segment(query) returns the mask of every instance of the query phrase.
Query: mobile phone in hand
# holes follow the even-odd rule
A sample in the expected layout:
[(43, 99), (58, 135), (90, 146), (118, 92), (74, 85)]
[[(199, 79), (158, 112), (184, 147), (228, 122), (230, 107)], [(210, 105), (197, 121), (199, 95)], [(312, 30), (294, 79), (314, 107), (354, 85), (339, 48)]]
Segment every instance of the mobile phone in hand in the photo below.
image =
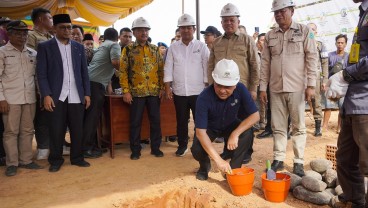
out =
[(255, 32), (258, 32), (259, 34), (259, 27), (255, 27)]

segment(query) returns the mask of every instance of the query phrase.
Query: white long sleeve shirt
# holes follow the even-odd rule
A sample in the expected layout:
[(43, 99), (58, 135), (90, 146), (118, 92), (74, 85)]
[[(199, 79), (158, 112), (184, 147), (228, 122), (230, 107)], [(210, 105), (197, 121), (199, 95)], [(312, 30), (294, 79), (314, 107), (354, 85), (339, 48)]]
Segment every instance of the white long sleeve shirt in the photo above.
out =
[(81, 103), (75, 79), (72, 60), (71, 51), (71, 45), (70, 40), (66, 46), (62, 43), (56, 38), (57, 43), (58, 45), (62, 60), (63, 66), (63, 80), (62, 89), (61, 93), (59, 97), (59, 100), (64, 102), (65, 101), (67, 97), (68, 99), (68, 103)]
[(205, 43), (195, 39), (193, 39), (187, 46), (180, 40), (174, 43), (169, 47), (167, 55), (165, 62), (164, 71), (164, 82), (172, 82), (172, 89), (174, 94), (180, 96), (186, 96), (199, 95), (205, 87), (205, 84), (208, 83), (207, 71), (207, 67), (209, 55), (209, 51)]

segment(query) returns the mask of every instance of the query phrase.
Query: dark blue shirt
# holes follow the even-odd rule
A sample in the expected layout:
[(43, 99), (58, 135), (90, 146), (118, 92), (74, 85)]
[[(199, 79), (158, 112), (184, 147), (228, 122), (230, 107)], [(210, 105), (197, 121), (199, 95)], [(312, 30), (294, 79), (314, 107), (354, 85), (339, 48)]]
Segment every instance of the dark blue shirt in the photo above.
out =
[(216, 94), (213, 85), (208, 87), (198, 96), (196, 104), (195, 127), (201, 129), (208, 129), (216, 131), (223, 131), (227, 129), (231, 124), (237, 120), (239, 120), (238, 116), (238, 112), (241, 107), (243, 108), (246, 115), (250, 115), (258, 111), (256, 106), (249, 92), (246, 88), (242, 83), (238, 83), (232, 95), (225, 100), (220, 99)]

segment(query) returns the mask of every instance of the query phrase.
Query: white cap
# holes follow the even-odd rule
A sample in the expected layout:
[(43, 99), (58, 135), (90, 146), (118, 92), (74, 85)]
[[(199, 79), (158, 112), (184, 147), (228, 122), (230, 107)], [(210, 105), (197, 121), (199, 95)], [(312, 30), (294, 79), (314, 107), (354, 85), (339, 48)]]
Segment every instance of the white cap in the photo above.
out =
[(295, 0), (273, 0), (272, 5), (272, 7), (271, 12), (272, 12), (288, 7), (295, 7), (296, 5), (294, 1)]
[(222, 8), (220, 17), (231, 16), (235, 16), (239, 17), (240, 15), (240, 13), (237, 7), (233, 4), (231, 3), (226, 4), (223, 8)]
[(212, 76), (215, 82), (218, 84), (225, 86), (234, 86), (239, 82), (240, 78), (239, 70), (238, 66), (233, 60), (223, 59), (217, 63), (213, 72), (212, 71)]
[(135, 19), (132, 24), (132, 29), (137, 28), (146, 28), (151, 29), (149, 24), (147, 20), (142, 17), (138, 17), (140, 18)]
[(183, 15), (179, 17), (178, 22), (178, 27), (183, 26), (195, 26), (196, 24), (194, 18), (188, 14), (183, 14)]

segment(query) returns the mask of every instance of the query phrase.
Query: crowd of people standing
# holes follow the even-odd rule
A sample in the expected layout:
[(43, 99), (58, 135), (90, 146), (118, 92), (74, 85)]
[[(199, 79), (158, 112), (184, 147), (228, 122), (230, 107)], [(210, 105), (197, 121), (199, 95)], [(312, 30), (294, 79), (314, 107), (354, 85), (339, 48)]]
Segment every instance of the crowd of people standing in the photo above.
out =
[[(6, 29), (7, 38), (0, 48), (0, 108), (3, 123), (1, 163), (6, 166), (5, 176), (15, 176), (18, 168), (37, 169), (43, 168), (34, 161), (32, 151), (32, 141), (34, 134), (37, 142), (37, 160), (48, 159), (50, 172), (59, 172), (64, 162), (64, 155), (70, 155), (71, 164), (80, 167), (89, 167), (90, 163), (84, 159), (101, 157), (104, 151), (98, 146), (97, 129), (98, 121), (101, 115), (106, 94), (122, 94), (122, 100), (130, 106), (130, 160), (139, 160), (141, 156), (141, 130), (143, 111), (147, 107), (150, 126), (150, 140), (151, 154), (156, 157), (165, 156), (160, 148), (162, 140), (160, 118), (160, 99), (173, 99), (176, 111), (178, 148), (175, 154), (182, 158), (188, 151), (188, 121), (191, 112), (196, 126), (191, 151), (200, 166), (195, 178), (207, 181), (210, 168), (210, 156), (222, 172), (228, 172), (252, 161), (254, 131), (265, 130), (256, 137), (260, 139), (274, 137), (272, 170), (277, 171), (284, 169), (287, 140), (291, 138), (294, 152), (293, 173), (304, 177), (304, 158), (307, 135), (305, 124), (305, 104), (309, 102), (315, 122), (314, 136), (320, 136), (327, 127), (331, 109), (340, 109), (338, 131), (342, 130), (338, 136), (337, 171), (344, 195), (338, 197), (341, 204), (350, 204), (354, 207), (366, 207), (367, 196), (364, 192), (364, 176), (368, 175), (367, 163), (366, 118), (368, 102), (366, 81), (367, 61), (366, 21), (368, 0), (354, 2), (362, 2), (360, 20), (353, 41), (352, 54), (345, 52), (348, 40), (345, 34), (339, 34), (336, 38), (336, 51), (327, 52), (322, 41), (316, 41), (317, 26), (314, 22), (306, 25), (292, 21), (296, 2), (288, 0), (273, 0), (272, 9), (277, 25), (267, 32), (250, 36), (240, 24), (240, 12), (234, 4), (228, 3), (222, 9), (220, 15), (223, 34), (216, 27), (208, 26), (203, 32), (205, 43), (195, 39), (196, 23), (190, 14), (182, 14), (178, 19), (178, 29), (169, 48), (165, 43), (152, 44), (149, 35), (151, 27), (147, 19), (140, 17), (134, 20), (131, 28), (121, 28), (120, 33), (114, 28), (105, 29), (101, 44), (95, 50), (92, 34), (84, 34), (83, 27), (73, 24), (68, 14), (51, 15), (50, 11), (42, 8), (34, 8), (31, 15), (34, 26), (32, 32), (23, 21), (0, 18), (0, 25)], [(214, 149), (211, 143), (216, 140), (225, 143), (221, 154)], [(65, 140), (67, 130), (70, 135), (70, 143)], [(322, 116), (322, 107), (326, 110)]]

